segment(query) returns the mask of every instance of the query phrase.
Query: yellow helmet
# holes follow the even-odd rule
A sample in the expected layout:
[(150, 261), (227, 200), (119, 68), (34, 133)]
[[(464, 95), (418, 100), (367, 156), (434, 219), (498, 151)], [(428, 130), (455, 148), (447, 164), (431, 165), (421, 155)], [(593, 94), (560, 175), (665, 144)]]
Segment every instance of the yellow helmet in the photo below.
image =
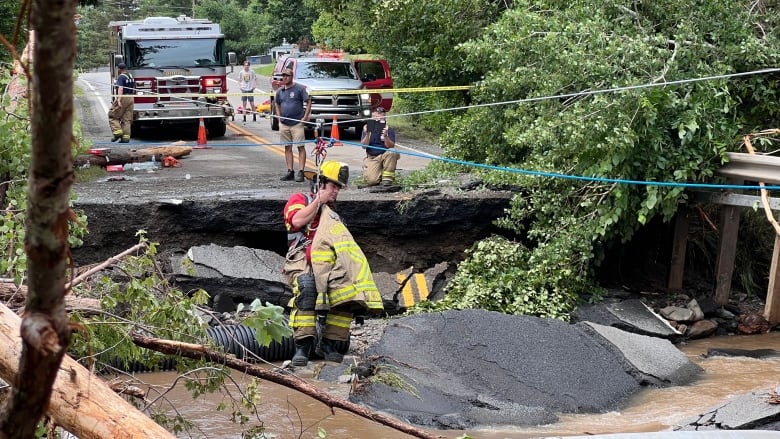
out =
[(320, 167), (320, 177), (333, 182), (343, 188), (347, 185), (349, 177), (349, 169), (347, 164), (331, 160), (323, 162)]

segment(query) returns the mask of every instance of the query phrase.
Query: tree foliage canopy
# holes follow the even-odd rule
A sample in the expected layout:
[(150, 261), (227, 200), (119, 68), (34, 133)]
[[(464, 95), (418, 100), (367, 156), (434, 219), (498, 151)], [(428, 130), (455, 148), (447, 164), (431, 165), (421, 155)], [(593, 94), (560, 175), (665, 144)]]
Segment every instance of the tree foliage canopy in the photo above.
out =
[[(668, 0), (649, 3), (623, 2), (609, 4), (584, 1), (519, 1), (480, 37), (460, 46), (468, 68), (485, 71), (473, 94), (475, 102), (492, 105), (473, 109), (453, 120), (442, 140), (449, 154), (467, 160), (529, 170), (596, 178), (592, 181), (522, 175), (504, 172), (485, 177), (502, 182), (513, 181), (525, 189), (513, 199), (512, 207), (500, 225), (515, 231), (524, 231), (529, 239), (531, 267), (546, 267), (546, 283), (531, 285), (539, 294), (563, 290), (575, 295), (588, 290), (574, 280), (589, 276), (606, 244), (629, 240), (635, 231), (656, 216), (669, 220), (686, 197), (683, 186), (636, 185), (597, 179), (617, 179), (653, 182), (712, 182), (714, 170), (725, 160), (725, 151), (737, 149), (742, 135), (777, 126), (777, 74), (760, 74), (592, 94), (578, 92), (614, 89), (754, 71), (777, 65), (778, 49), (776, 34), (765, 34), (754, 24), (762, 19), (742, 1), (709, 2), (700, 0), (681, 9), (678, 2)], [(533, 268), (516, 267), (533, 280)]]

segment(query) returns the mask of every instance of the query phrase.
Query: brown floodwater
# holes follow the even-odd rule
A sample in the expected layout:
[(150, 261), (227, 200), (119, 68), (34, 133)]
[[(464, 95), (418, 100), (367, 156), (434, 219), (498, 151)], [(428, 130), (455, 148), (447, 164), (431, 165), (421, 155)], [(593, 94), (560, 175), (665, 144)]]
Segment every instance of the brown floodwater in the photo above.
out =
[[(705, 370), (691, 385), (657, 389), (645, 389), (628, 399), (621, 410), (600, 414), (564, 414), (556, 424), (526, 428), (512, 427), (497, 427), (471, 431), (429, 430), (446, 438), (457, 438), (467, 434), (476, 439), (523, 439), (555, 436), (658, 431), (665, 430), (681, 421), (695, 416), (734, 397), (753, 391), (768, 392), (780, 387), (780, 358), (758, 359), (739, 357), (718, 357), (702, 358), (708, 348), (765, 349), (780, 349), (780, 331), (761, 335), (712, 337), (678, 346), (690, 359)], [(412, 437), (338, 409), (332, 411), (324, 404), (295, 391), (273, 383), (261, 382), (259, 388), (262, 398), (257, 415), (249, 420), (248, 425), (265, 427), (270, 438), (317, 438), (320, 427), (326, 432), (328, 438), (405, 438)], [(177, 436), (215, 439), (240, 438), (242, 429), (230, 421), (230, 410), (216, 411), (217, 404), (228, 401), (230, 396), (237, 398), (250, 378), (234, 371), (232, 377), (236, 384), (230, 384), (227, 391), (193, 400), (181, 382), (165, 394), (164, 402), (159, 403), (163, 410), (170, 411), (170, 407), (175, 406), (180, 414), (194, 422), (196, 428)], [(176, 379), (175, 372), (136, 374), (137, 379), (152, 385), (150, 400), (162, 389), (166, 390)], [(345, 397), (347, 390), (346, 385), (325, 383), (315, 380), (309, 380), (316, 385)]]

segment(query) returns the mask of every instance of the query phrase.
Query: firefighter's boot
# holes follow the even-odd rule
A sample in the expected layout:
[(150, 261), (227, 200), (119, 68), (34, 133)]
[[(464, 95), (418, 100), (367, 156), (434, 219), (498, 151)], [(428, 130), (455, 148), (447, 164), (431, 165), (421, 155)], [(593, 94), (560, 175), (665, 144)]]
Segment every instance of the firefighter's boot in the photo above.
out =
[(296, 351), (293, 357), (291, 362), (293, 366), (306, 366), (314, 343), (314, 337), (307, 337), (299, 340), (295, 340)]
[(343, 361), (343, 355), (337, 351), (336, 346), (336, 342), (327, 338), (323, 338), (320, 343), (318, 352), (326, 361), (330, 361), (340, 363)]
[(256, 116), (257, 113), (255, 112), (253, 112), (253, 122), (256, 122), (257, 121)]

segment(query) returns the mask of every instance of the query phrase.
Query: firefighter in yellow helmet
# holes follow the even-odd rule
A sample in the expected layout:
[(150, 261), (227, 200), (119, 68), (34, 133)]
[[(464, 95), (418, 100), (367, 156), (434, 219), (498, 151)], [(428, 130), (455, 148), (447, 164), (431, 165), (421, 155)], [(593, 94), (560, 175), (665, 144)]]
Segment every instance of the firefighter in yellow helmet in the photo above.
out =
[(316, 352), (329, 361), (342, 362), (343, 355), (338, 349), (339, 342), (346, 346), (349, 339), (349, 332), (354, 312), (367, 310), (379, 314), (383, 309), (382, 299), (375, 284), (367, 259), (333, 208), (339, 192), (348, 184), (349, 170), (347, 164), (334, 161), (323, 161), (317, 173), (308, 171), (304, 174), (313, 182), (311, 194), (296, 193), (289, 198), (284, 208), (284, 220), (288, 234), (288, 249), (284, 271), (293, 288), (292, 311), (290, 315), (290, 325), (294, 332), (296, 351), (292, 360), (293, 366), (305, 366), (312, 352)]

